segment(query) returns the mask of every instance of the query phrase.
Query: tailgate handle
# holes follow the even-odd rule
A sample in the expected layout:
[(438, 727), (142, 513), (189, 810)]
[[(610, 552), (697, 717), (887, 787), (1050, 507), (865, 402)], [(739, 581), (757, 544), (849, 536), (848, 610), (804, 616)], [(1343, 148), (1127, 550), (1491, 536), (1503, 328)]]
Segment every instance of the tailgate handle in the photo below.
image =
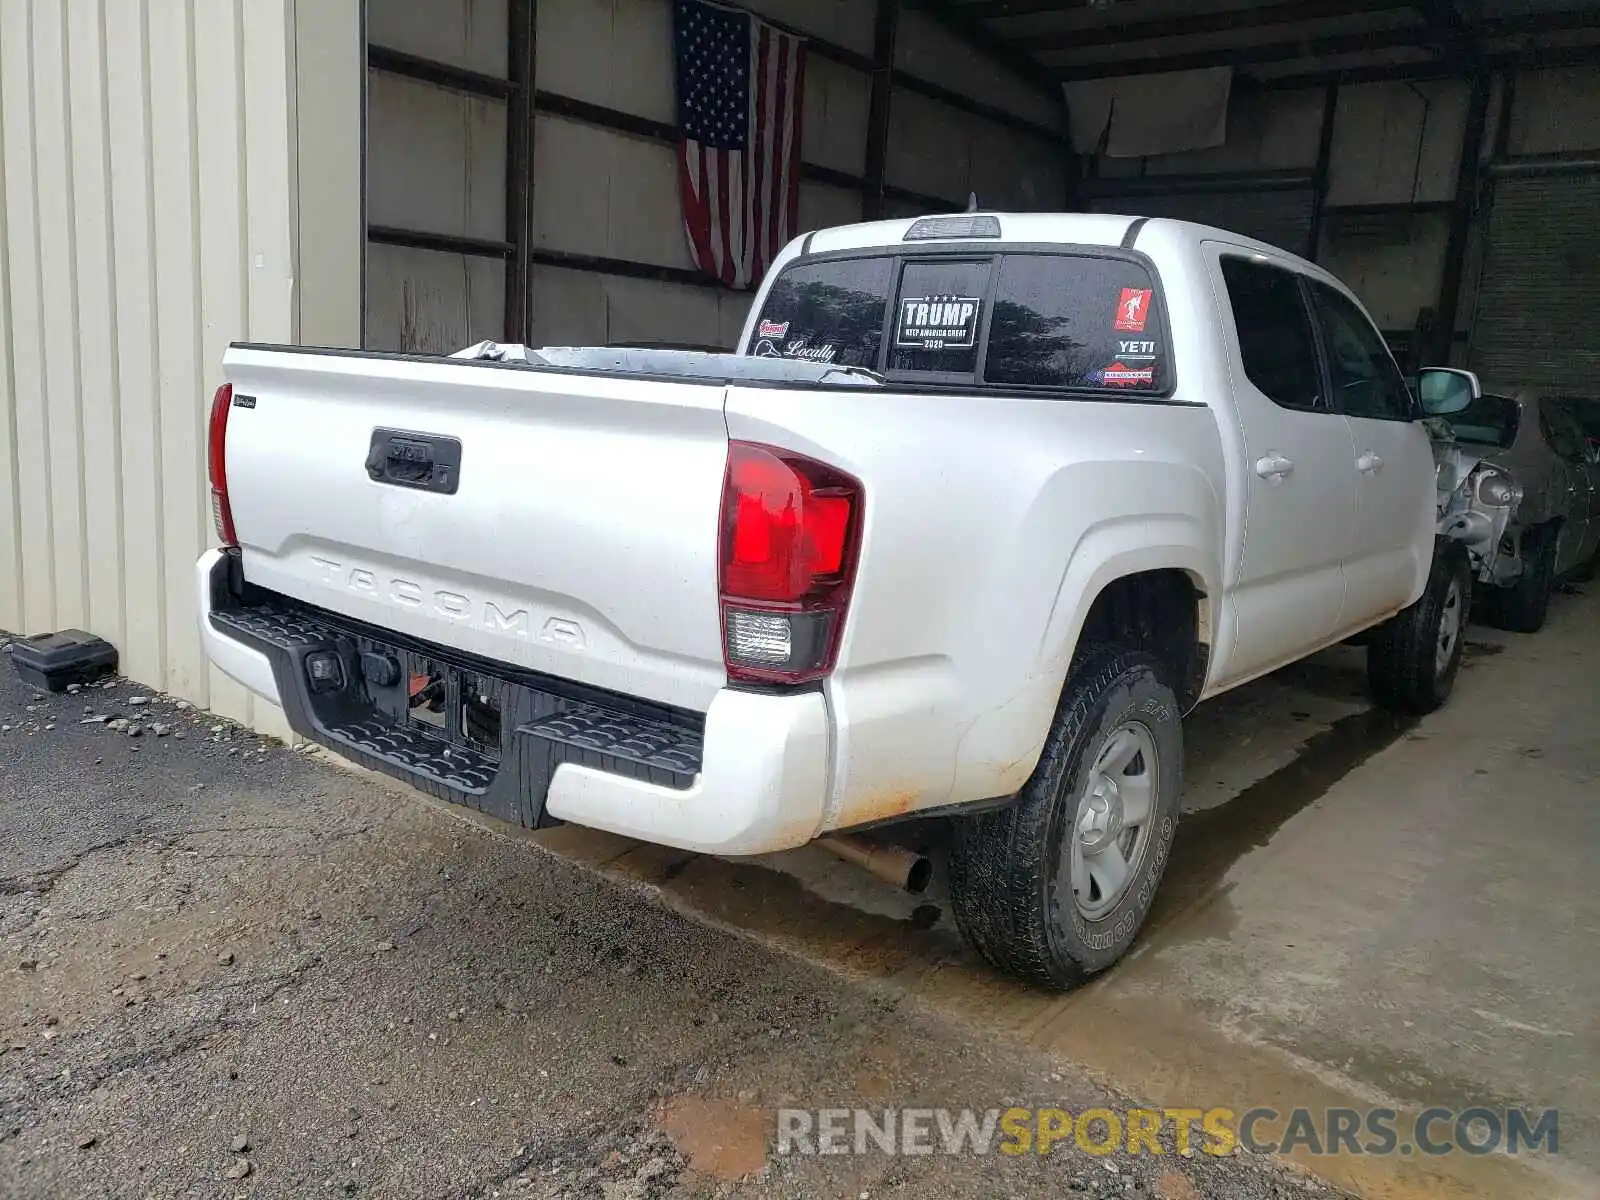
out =
[(455, 495), (459, 484), (461, 445), (456, 438), (380, 428), (374, 430), (365, 466), (370, 479), (379, 483)]

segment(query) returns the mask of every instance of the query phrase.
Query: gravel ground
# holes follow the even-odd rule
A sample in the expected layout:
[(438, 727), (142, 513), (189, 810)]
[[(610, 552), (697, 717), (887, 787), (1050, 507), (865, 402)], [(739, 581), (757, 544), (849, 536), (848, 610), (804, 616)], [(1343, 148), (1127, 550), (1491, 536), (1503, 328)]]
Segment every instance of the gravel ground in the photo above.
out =
[(1083, 1072), (957, 1028), (888, 996), (675, 914), (651, 899), (433, 803), (259, 738), (123, 681), (50, 698), (23, 687), (0, 656), (0, 1197), (532, 1196), (601, 1198), (1150, 1195), (1172, 1200), (1305, 1196), (1325, 1189), (1258, 1158), (1097, 1159), (1060, 1147), (1049, 1158), (772, 1158), (776, 1108), (1057, 1105), (1073, 1110), (1119, 1101)]

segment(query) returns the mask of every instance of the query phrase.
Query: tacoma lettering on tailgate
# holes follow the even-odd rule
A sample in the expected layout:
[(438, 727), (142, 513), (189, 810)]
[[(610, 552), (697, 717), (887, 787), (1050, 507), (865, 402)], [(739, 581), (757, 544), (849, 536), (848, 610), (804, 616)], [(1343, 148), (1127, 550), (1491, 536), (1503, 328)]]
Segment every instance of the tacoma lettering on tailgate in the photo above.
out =
[[(383, 578), (370, 569), (347, 567), (338, 561), (317, 557), (312, 559), (326, 583), (346, 588), (369, 599), (409, 609), (427, 611), (437, 616), (457, 623), (475, 625), (493, 632), (525, 638), (532, 636), (532, 617), (526, 608), (503, 608), (491, 600), (481, 600), (443, 589), (429, 589), (414, 581), (395, 576)], [(582, 649), (586, 643), (581, 627), (575, 622), (562, 618), (550, 618), (539, 632), (539, 640), (561, 644), (573, 649)]]

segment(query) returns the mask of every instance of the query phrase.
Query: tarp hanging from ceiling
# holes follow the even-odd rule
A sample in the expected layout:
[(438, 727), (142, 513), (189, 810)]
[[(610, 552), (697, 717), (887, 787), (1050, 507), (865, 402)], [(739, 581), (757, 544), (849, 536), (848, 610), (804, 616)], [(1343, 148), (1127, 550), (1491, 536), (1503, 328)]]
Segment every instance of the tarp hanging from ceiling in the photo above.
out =
[(1111, 157), (1142, 157), (1217, 146), (1224, 144), (1232, 74), (1230, 66), (1072, 82), (1063, 85), (1069, 110), (1074, 148), (1081, 153), (1102, 152)]

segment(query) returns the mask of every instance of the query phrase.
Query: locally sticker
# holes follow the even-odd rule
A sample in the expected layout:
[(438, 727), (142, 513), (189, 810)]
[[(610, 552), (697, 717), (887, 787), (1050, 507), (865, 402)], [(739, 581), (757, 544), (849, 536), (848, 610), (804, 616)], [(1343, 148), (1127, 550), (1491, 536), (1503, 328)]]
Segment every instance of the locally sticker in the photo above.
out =
[(977, 297), (945, 296), (902, 298), (895, 344), (898, 348), (924, 350), (966, 349), (974, 347), (981, 300)]
[(790, 327), (790, 322), (777, 322), (762, 320), (759, 325), (758, 336), (763, 339), (779, 339), (787, 337)]
[(832, 363), (838, 355), (838, 348), (831, 344), (811, 345), (803, 338), (784, 346), (780, 357), (823, 363)]
[(1157, 343), (1152, 340), (1118, 340), (1118, 359), (1129, 361), (1154, 361), (1157, 355)]
[(1111, 387), (1123, 387), (1154, 386), (1154, 367), (1131, 367), (1119, 361), (1104, 368), (1101, 374), (1105, 385)]
[(1119, 302), (1114, 330), (1121, 332), (1145, 332), (1153, 293), (1152, 289), (1123, 288)]

